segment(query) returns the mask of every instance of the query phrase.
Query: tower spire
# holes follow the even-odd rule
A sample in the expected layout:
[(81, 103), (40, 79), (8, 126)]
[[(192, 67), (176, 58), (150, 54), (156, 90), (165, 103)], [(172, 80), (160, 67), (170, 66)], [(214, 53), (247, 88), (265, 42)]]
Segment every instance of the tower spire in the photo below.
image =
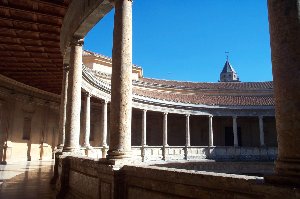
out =
[(225, 52), (226, 56), (226, 61), (222, 71), (220, 74), (220, 81), (223, 82), (239, 82), (239, 78), (237, 73), (236, 72), (233, 68), (229, 61), (229, 52), (227, 51)]

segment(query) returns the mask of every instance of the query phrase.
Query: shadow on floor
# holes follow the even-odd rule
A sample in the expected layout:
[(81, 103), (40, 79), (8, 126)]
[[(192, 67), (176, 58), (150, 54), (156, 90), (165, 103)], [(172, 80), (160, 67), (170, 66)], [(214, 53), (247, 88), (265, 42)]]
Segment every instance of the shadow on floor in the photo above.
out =
[[(53, 165), (49, 165), (43, 166), (42, 163), (40, 165), (36, 165), (31, 169), (20, 167), (24, 172), (16, 176), (9, 179), (1, 179), (0, 190), (0, 198), (7, 199), (33, 199), (38, 198), (49, 199), (55, 198), (54, 187), (50, 185), (50, 180), (53, 174)], [(9, 170), (5, 171), (3, 172), (10, 172)]]

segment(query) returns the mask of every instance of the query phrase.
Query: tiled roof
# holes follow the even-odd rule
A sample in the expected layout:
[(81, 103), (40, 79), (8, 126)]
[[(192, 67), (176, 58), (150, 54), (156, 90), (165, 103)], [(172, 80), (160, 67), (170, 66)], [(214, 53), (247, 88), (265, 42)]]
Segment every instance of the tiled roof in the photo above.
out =
[[(215, 83), (201, 82), (187, 82), (175, 81), (147, 78), (139, 78), (139, 80), (133, 81), (133, 92), (137, 95), (155, 99), (192, 104), (197, 104), (221, 106), (274, 106), (273, 89), (273, 82), (270, 81), (266, 82), (219, 82)], [(108, 80), (110, 79), (110, 75), (105, 75), (100, 72), (92, 71), (97, 78)], [(84, 51), (84, 55), (89, 55), (102, 57), (111, 60), (111, 58), (88, 51)]]
[[(134, 93), (138, 95), (152, 98), (157, 99), (178, 102), (194, 104), (214, 105), (225, 106), (274, 106), (273, 89), (273, 82), (223, 82), (213, 83), (197, 82), (199, 83), (191, 82), (186, 82), (162, 80), (146, 78), (142, 78), (138, 80), (140, 81), (134, 83)], [(189, 89), (196, 92), (184, 92)], [(172, 92), (172, 88), (177, 89)]]
[(265, 82), (219, 82), (215, 83), (199, 82), (185, 82), (175, 81), (163, 80), (147, 78), (140, 78), (139, 81), (140, 84), (149, 85), (159, 86), (166, 87), (172, 87), (183, 88), (188, 89), (186, 88), (197, 89), (221, 89), (228, 90), (233, 89), (254, 90), (273, 90), (273, 82), (269, 81)]
[(194, 104), (214, 105), (225, 106), (274, 106), (274, 100), (272, 95), (252, 95), (248, 96), (242, 95), (231, 95), (229, 92), (228, 95), (213, 95), (199, 94), (195, 95), (179, 93), (165, 92), (157, 92), (148, 90), (144, 90), (134, 87), (133, 92), (138, 95), (155, 99), (165, 100), (169, 101), (185, 103)]

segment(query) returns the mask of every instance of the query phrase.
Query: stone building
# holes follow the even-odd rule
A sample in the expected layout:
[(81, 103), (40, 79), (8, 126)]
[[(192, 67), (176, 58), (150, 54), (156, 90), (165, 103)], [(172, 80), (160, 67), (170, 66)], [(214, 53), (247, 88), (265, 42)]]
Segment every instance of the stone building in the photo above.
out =
[[(141, 67), (134, 65), (132, 72), (133, 82), (133, 104), (132, 115), (131, 144), (136, 156), (145, 161), (166, 159), (170, 160), (201, 159), (209, 158), (214, 159), (242, 159), (271, 160), (275, 158), (277, 151), (277, 147), (274, 111), (273, 86), (272, 82), (235, 82), (203, 83), (171, 81), (145, 78)], [(2, 115), (3, 119), (2, 128), (3, 135), (2, 142), (4, 157), (1, 162), (26, 160), (51, 159), (58, 144), (59, 134), (59, 103), (57, 95), (24, 85), (3, 76), (2, 81)], [(84, 95), (81, 103), (80, 142), (82, 149), (89, 146), (89, 157), (106, 157), (102, 148), (108, 146), (109, 128), (108, 129), (110, 103), (112, 64), (112, 59), (89, 51), (83, 51), (83, 77), (82, 90)], [(238, 147), (239, 151), (228, 150), (233, 146)], [(88, 112), (90, 120), (85, 119)], [(169, 151), (163, 151), (165, 146)]]
[[(193, 83), (150, 79), (143, 77), (141, 68), (132, 65), (132, 0), (53, 1), (43, 0), (28, 0), (20, 1), (6, 0), (1, 2), (0, 17), (1, 90), (0, 94), (1, 116), (1, 163), (17, 160), (52, 159), (55, 147), (55, 172), (52, 182), (57, 183), (58, 198), (235, 198), (299, 198), (300, 173), (299, 104), (300, 89), (299, 74), (300, 19), (299, 0), (268, 0), (273, 72), (274, 82), (249, 83), (245, 82)], [(211, 172), (196, 171), (196, 167), (203, 167), (193, 162), (158, 165), (151, 160), (197, 160), (206, 158), (220, 160), (259, 160), (274, 159), (277, 153), (275, 172), (271, 175), (263, 178), (240, 175), (218, 174)], [(88, 31), (114, 7), (115, 12), (114, 25), (113, 54), (112, 59), (97, 54), (82, 50), (84, 38)], [(239, 77), (231, 68), (229, 72), (234, 81)], [(245, 166), (238, 165), (235, 170), (243, 170)], [(227, 162), (218, 165), (226, 169)], [(274, 118), (274, 105), (275, 103), (276, 129)], [(276, 140), (276, 133), (278, 141), (278, 151)], [(184, 170), (188, 167), (194, 171)]]

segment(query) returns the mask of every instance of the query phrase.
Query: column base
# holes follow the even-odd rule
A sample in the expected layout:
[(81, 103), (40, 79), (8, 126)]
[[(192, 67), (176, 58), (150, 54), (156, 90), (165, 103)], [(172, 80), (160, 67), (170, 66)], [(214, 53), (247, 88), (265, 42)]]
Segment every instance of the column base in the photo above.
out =
[(275, 175), (267, 176), (265, 178), (266, 182), (283, 185), (287, 185), (291, 186), (300, 187), (300, 160), (296, 159), (278, 159), (275, 163)]
[(6, 161), (2, 161), (1, 160), (0, 165), (7, 165), (7, 162)]
[(81, 156), (84, 155), (84, 151), (81, 151), (80, 148), (70, 147), (64, 147), (62, 151), (63, 154), (74, 155), (76, 156), (77, 155)]
[(57, 150), (63, 150), (64, 146), (63, 144), (59, 144), (58, 146), (57, 144)]
[(107, 151), (109, 148), (109, 146), (105, 144), (106, 145), (103, 145), (101, 150), (102, 152), (102, 158), (106, 158)]
[(132, 154), (131, 151), (127, 151), (113, 150), (108, 150), (106, 158), (109, 160), (127, 159), (128, 159), (132, 158)]
[(88, 146), (84, 146), (86, 150), (92, 150), (94, 148), (90, 145), (86, 145)]
[(300, 184), (299, 177), (295, 176), (285, 176), (275, 175), (272, 175), (268, 176), (264, 176), (264, 179), (266, 183), (274, 184), (278, 185), (291, 186), (296, 188), (300, 188)]

